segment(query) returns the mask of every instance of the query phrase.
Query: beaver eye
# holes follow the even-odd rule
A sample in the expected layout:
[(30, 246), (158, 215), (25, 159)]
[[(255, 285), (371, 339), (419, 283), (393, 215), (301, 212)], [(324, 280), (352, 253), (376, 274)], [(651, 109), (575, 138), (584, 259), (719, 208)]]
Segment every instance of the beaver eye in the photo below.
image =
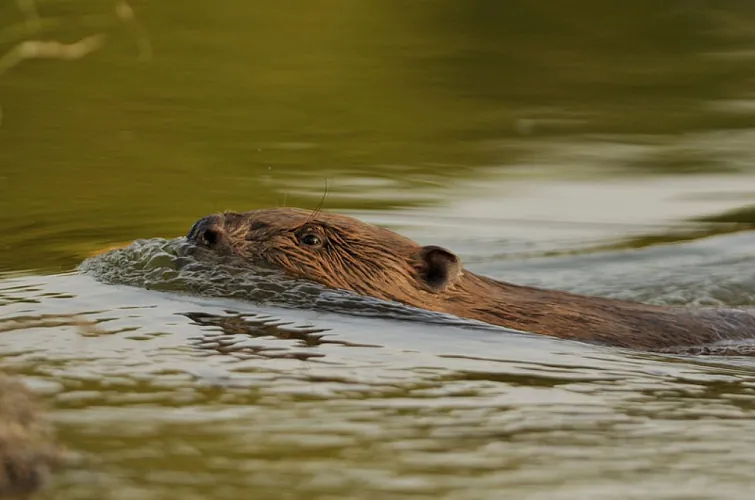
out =
[(315, 247), (320, 246), (322, 243), (321, 239), (315, 234), (311, 233), (308, 233), (301, 236), (300, 242), (305, 245)]

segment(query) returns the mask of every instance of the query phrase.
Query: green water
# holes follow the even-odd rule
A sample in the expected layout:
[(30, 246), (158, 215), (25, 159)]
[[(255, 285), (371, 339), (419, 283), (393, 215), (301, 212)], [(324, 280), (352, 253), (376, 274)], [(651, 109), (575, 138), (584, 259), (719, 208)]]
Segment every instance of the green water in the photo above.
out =
[[(740, 1), (601, 2), (595, 1), (393, 0), (110, 2), (83, 0), (20, 0), (0, 3), (0, 273), (0, 322), (41, 314), (86, 316), (110, 334), (88, 336), (71, 326), (15, 328), (0, 337), (3, 369), (22, 375), (45, 396), (65, 444), (96, 461), (64, 473), (50, 492), (51, 498), (520, 498), (524, 499), (643, 498), (749, 498), (755, 413), (751, 394), (755, 373), (749, 359), (707, 361), (662, 358), (440, 325), (263, 304), (224, 297), (201, 300), (184, 289), (161, 293), (101, 283), (87, 276), (67, 275), (90, 253), (117, 242), (184, 235), (196, 219), (216, 210), (281, 206), (325, 206), (457, 251), (474, 271), (517, 282), (659, 303), (755, 306), (755, 275), (751, 269), (755, 195), (755, 4)], [(312, 347), (320, 362), (257, 353), (300, 353), (302, 346), (282, 334), (245, 336), (253, 358), (233, 357), (209, 340), (219, 327), (193, 323), (186, 313), (227, 314), (227, 310), (264, 314), (327, 330), (346, 343)], [(84, 57), (23, 59), (32, 49), (60, 50), (28, 41), (72, 42), (102, 40)]]
[[(744, 2), (719, 2), (715, 8), (699, 2), (633, 2), (623, 7), (602, 2), (384, 1), (330, 1), (316, 2), (142, 2), (133, 4), (134, 20), (119, 18), (111, 2), (39, 2), (40, 30), (24, 36), (25, 20), (12, 1), (0, 6), (0, 48), (7, 51), (26, 39), (73, 41), (100, 33), (106, 36), (103, 48), (78, 61), (28, 60), (8, 69), (0, 78), (3, 123), (0, 129), (1, 211), (10, 250), (2, 255), (3, 269), (72, 268), (86, 251), (113, 240), (182, 233), (195, 218), (212, 210), (289, 204), (314, 206), (328, 183), (330, 208), (382, 208), (443, 203), (461, 180), (524, 175), (539, 164), (557, 172), (586, 170), (593, 176), (618, 170), (637, 175), (711, 172), (720, 175), (751, 170), (752, 52), (754, 9)], [(712, 135), (731, 130), (732, 138)]]

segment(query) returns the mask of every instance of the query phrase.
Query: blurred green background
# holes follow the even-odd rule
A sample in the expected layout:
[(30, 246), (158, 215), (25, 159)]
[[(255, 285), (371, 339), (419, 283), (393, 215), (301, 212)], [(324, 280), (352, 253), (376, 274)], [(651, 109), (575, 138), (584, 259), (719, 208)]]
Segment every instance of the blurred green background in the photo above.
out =
[[(179, 235), (198, 217), (215, 210), (285, 205), (315, 206), (329, 184), (328, 208), (388, 208), (443, 204), (459, 182), (544, 175), (636, 176), (708, 174), (735, 175), (750, 171), (755, 159), (755, 3), (742, 1), (625, 2), (538, 0), (370, 0), (258, 1), (106, 2), (90, 0), (19, 0), (0, 3), (0, 107), (0, 222), (4, 223), (0, 270), (71, 269), (89, 252), (109, 243), (142, 237)], [(27, 40), (53, 40), (70, 43), (95, 34), (105, 35), (103, 47), (79, 59), (12, 59)]]

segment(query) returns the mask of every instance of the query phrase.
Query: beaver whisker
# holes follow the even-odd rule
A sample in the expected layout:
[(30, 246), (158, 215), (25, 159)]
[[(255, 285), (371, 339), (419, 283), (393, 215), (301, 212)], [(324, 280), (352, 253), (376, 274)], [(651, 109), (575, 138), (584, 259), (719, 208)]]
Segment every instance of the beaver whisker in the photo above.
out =
[(311, 222), (315, 220), (317, 216), (321, 211), (324, 205), (324, 203), (328, 194), (328, 178), (325, 178), (325, 189), (323, 195), (315, 209), (312, 212), (310, 217), (307, 222)]

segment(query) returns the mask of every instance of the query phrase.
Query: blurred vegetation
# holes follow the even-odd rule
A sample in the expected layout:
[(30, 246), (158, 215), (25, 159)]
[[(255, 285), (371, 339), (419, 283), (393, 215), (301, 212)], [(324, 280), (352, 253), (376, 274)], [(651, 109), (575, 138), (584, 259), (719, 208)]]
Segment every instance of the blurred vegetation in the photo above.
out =
[(94, 35), (102, 36), (103, 46), (76, 60), (23, 60), (0, 75), (0, 190), (0, 218), (6, 226), (0, 269), (70, 268), (86, 253), (104, 244), (140, 237), (182, 234), (197, 217), (216, 210), (281, 205), (315, 206), (328, 183), (328, 208), (388, 208), (442, 202), (458, 180), (503, 178), (544, 166), (555, 172), (591, 167), (591, 175), (714, 172), (724, 175), (750, 169), (754, 152), (755, 4), (739, 1), (602, 2), (595, 0), (469, 0), (323, 0), (316, 2), (186, 2), (66, 0), (20, 0), (0, 4), (0, 51), (7, 55), (29, 40), (73, 43)]

